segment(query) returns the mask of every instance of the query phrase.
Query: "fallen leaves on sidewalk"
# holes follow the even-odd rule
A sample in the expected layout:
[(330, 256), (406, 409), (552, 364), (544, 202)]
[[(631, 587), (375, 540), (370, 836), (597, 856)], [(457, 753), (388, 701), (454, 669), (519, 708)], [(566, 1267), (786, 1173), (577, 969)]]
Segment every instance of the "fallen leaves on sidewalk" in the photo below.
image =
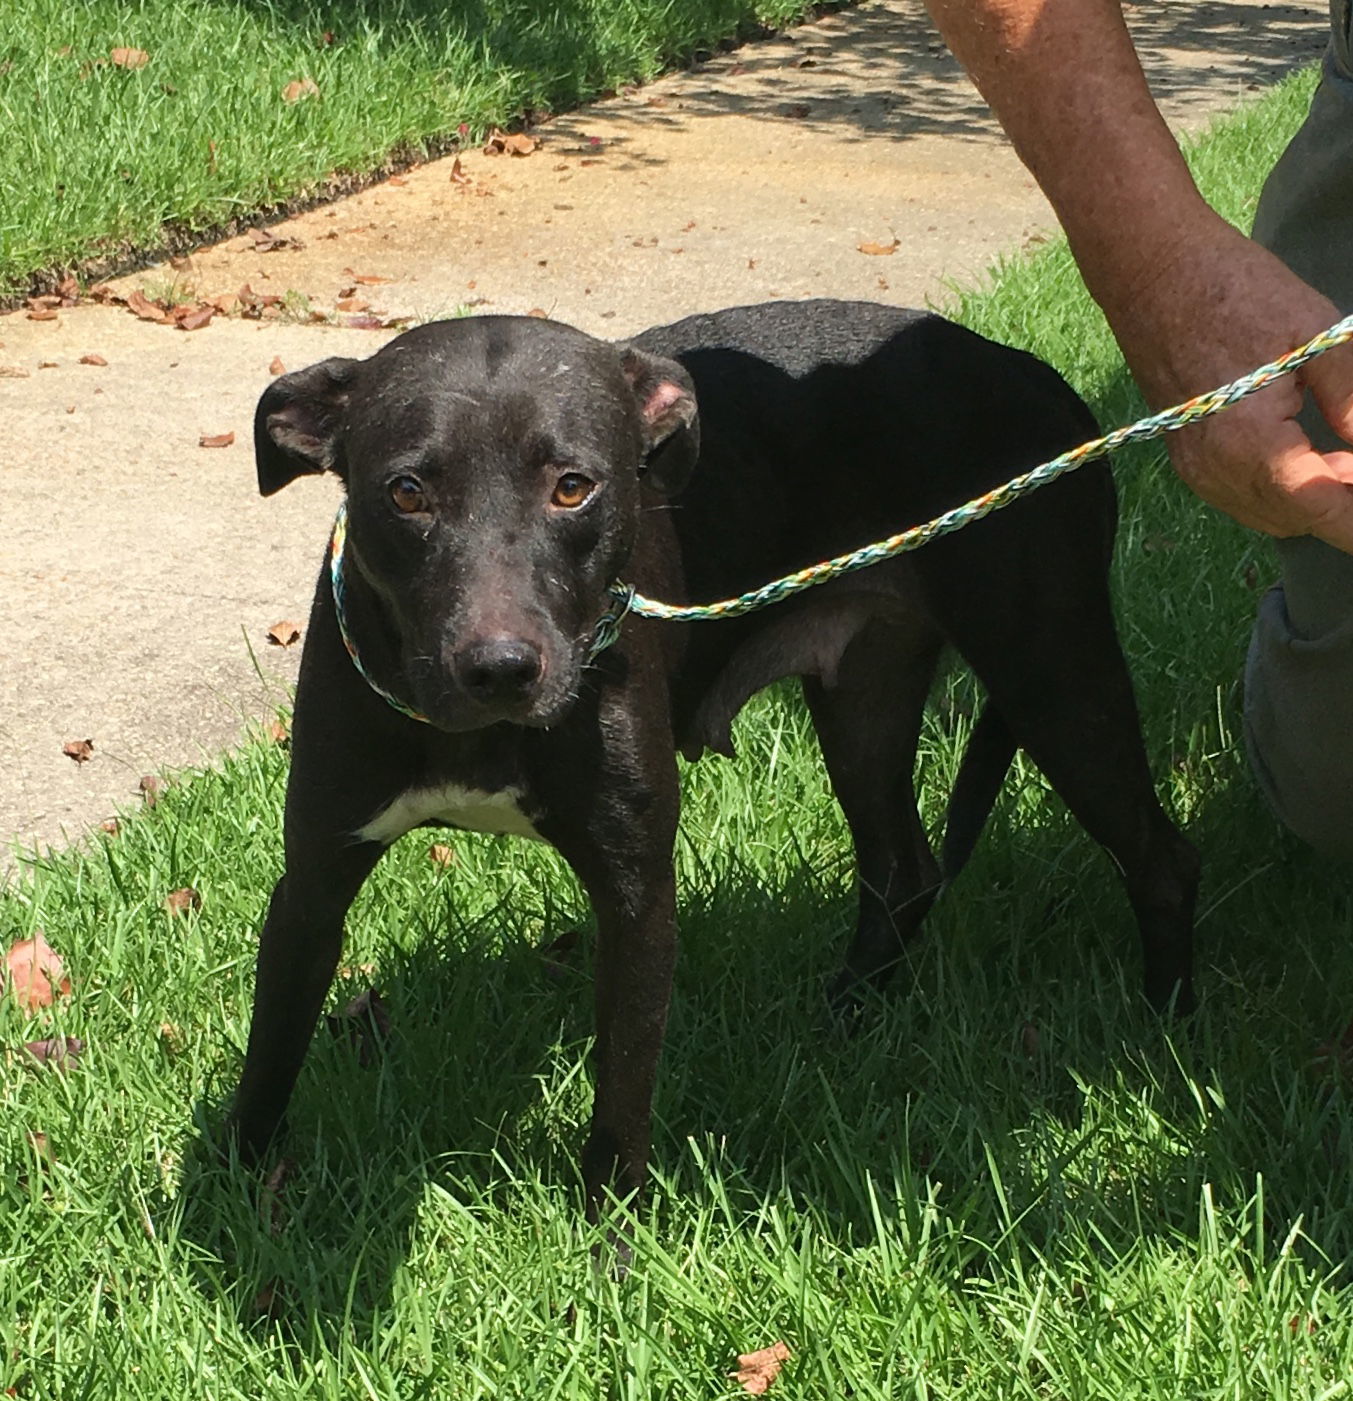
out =
[(266, 636), (270, 644), (284, 648), (290, 647), (300, 639), (301, 633), (301, 626), (293, 621), (285, 620), (277, 623), (268, 629)]
[(109, 364), (105, 357), (97, 353), (88, 353), (79, 357), (79, 364), (100, 367), (105, 367)]
[(857, 245), (858, 251), (864, 254), (872, 256), (889, 256), (895, 253), (900, 244), (900, 239), (894, 238), (890, 243), (864, 242)]
[(203, 448), (225, 448), (234, 444), (236, 434), (232, 431), (221, 434), (213, 435), (202, 434), (199, 438), (199, 446)]
[(21, 1009), (29, 1012), (51, 1005), (57, 995), (68, 996), (71, 990), (71, 980), (65, 976), (63, 960), (49, 945), (42, 931), (38, 929), (31, 938), (18, 941), (11, 946), (4, 958), (5, 986), (9, 988)]
[(268, 366), (269, 374), (275, 377), (286, 373), (286, 369), (284, 364), (280, 357), (275, 356)]
[(172, 319), (165, 308), (147, 298), (139, 288), (132, 290), (123, 301), (128, 310), (140, 319), (167, 325)]
[(91, 738), (71, 740), (64, 743), (62, 749), (63, 754), (80, 764), (87, 762), (93, 757), (94, 745)]
[(520, 157), (528, 156), (538, 149), (540, 143), (537, 139), (522, 133), (506, 133), (495, 127), (490, 131), (483, 149), (484, 154), (489, 155), (507, 154)]
[(732, 1374), (746, 1392), (755, 1395), (763, 1395), (776, 1379), (784, 1363), (791, 1355), (790, 1349), (782, 1340), (768, 1347), (751, 1353), (738, 1355), (739, 1370)]
[(138, 788), (142, 795), (146, 806), (153, 807), (156, 803), (165, 785), (163, 780), (154, 775), (143, 775), (139, 781)]
[(262, 253), (281, 251), (299, 251), (304, 248), (303, 242), (295, 237), (274, 234), (270, 229), (257, 228), (250, 231), (250, 236), (253, 241), (252, 251)]

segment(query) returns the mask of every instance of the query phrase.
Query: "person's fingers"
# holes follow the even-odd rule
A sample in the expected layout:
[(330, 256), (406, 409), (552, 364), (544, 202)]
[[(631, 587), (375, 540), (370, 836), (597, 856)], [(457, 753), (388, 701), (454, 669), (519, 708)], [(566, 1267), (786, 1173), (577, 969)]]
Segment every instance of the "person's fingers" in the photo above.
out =
[(1293, 534), (1308, 534), (1346, 552), (1353, 553), (1353, 452), (1318, 453), (1308, 448), (1294, 452), (1276, 462), (1275, 482), (1291, 503), (1302, 527)]
[(1170, 446), (1178, 474), (1197, 495), (1246, 526), (1279, 537), (1313, 534), (1353, 553), (1353, 453), (1317, 453), (1299, 424), (1284, 413), (1285, 403), (1274, 397), (1265, 404), (1253, 403), (1226, 413), (1236, 415), (1228, 422), (1216, 421), (1182, 433)]
[(1353, 344), (1348, 344), (1326, 353), (1307, 365), (1301, 373), (1301, 380), (1309, 388), (1322, 415), (1330, 425), (1346, 442), (1353, 443)]

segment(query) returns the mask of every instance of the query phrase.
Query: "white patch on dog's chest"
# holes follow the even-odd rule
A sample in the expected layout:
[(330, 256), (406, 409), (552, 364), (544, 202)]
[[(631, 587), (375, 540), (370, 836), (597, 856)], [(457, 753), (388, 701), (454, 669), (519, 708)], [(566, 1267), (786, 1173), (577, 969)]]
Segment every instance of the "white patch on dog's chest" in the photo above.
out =
[(520, 806), (521, 789), (510, 787), (492, 793), (452, 784), (440, 787), (409, 790), (399, 796), (354, 834), (360, 841), (375, 841), (388, 846), (400, 836), (418, 826), (433, 822), (443, 822), (462, 829), (498, 835), (513, 835), (544, 841)]

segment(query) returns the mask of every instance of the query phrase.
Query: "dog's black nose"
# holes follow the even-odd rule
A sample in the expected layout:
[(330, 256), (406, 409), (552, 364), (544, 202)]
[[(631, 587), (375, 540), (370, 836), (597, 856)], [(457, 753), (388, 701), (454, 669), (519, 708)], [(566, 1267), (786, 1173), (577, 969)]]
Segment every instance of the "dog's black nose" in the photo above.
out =
[(462, 687), (478, 701), (487, 702), (520, 699), (539, 680), (543, 669), (543, 660), (539, 649), (529, 642), (518, 638), (503, 637), (487, 639), (472, 643), (456, 654), (454, 665), (456, 677)]

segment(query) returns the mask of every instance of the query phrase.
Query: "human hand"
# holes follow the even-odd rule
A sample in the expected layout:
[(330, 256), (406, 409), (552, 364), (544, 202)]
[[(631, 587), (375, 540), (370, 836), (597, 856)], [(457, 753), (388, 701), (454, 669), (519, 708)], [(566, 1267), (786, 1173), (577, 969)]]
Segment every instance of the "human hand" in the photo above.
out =
[[(1201, 227), (1182, 235), (1168, 255), (1128, 286), (1120, 285), (1100, 299), (1137, 382), (1154, 409), (1164, 408), (1230, 381), (1302, 343), (1340, 319), (1337, 307), (1291, 272), (1278, 258), (1214, 216)], [(1175, 470), (1197, 495), (1243, 524), (1281, 538), (1309, 534), (1353, 554), (1353, 450), (1316, 451), (1298, 418), (1307, 388), (1333, 431), (1353, 443), (1353, 344), (1326, 353), (1274, 385), (1200, 423), (1169, 435), (1167, 442)]]

